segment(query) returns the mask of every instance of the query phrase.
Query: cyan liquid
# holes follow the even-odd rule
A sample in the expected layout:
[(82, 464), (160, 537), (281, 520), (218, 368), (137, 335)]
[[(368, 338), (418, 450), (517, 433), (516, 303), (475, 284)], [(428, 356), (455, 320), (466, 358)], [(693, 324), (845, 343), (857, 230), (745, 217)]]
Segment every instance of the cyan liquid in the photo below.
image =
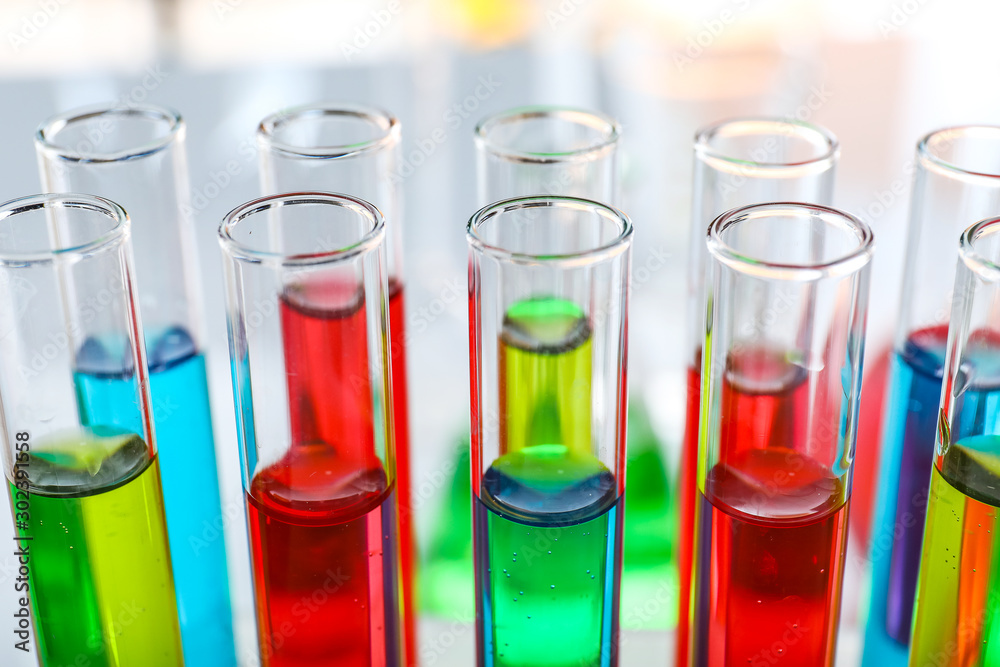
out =
[(913, 605), (917, 581), (940, 398), (947, 331), (945, 326), (914, 332), (906, 342), (902, 351), (894, 356), (891, 369), (879, 472), (878, 495), (870, 541), (872, 583), (862, 663), (863, 667), (901, 667), (907, 664)]
[[(158, 453), (185, 662), (188, 667), (228, 667), (236, 665), (219, 488), (209, 405), (205, 360), (186, 331), (174, 327), (147, 341), (150, 388)], [(77, 355), (77, 391), (84, 424), (116, 425), (141, 433), (137, 409), (121, 405), (133, 406), (136, 399), (130, 369), (120, 353), (94, 338), (87, 340)]]

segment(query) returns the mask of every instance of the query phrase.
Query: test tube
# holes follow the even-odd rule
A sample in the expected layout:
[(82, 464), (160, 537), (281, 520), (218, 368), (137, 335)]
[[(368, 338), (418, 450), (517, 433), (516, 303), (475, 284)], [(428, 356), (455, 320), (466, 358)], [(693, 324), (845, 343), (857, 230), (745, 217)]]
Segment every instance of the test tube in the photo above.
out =
[(228, 214), (219, 229), (226, 281), (229, 337), (238, 438), (241, 447), (261, 662), (264, 667), (362, 667), (403, 665), (400, 629), (399, 570), (396, 471), (390, 397), (388, 289), (382, 215), (372, 204), (346, 195), (307, 192), (261, 198), (247, 203)]
[(695, 581), (691, 664), (701, 667), (732, 667), (779, 662), (790, 667), (833, 666), (845, 557), (852, 460), (854, 455), (873, 237), (861, 221), (831, 208), (797, 203), (771, 203), (733, 209), (713, 220), (706, 237), (710, 258), (702, 368)]
[(470, 248), (469, 286), (472, 422), (472, 469), (474, 548), (476, 565), (478, 665), (517, 667), (540, 664), (615, 666), (618, 659), (618, 624), (627, 395), (627, 310), (632, 227), (627, 217), (606, 205), (577, 198), (536, 196), (505, 200), (481, 209), (469, 222), (467, 236)]
[(862, 663), (866, 667), (891, 667), (906, 665), (925, 518), (946, 353), (947, 327), (953, 284), (954, 240), (975, 221), (1000, 213), (1000, 127), (969, 126), (939, 130), (924, 137), (917, 146), (904, 278), (882, 432), (877, 503), (871, 534), (869, 555), (873, 572)]
[(508, 198), (542, 194), (581, 197), (616, 206), (620, 204), (617, 152), (621, 131), (619, 124), (614, 119), (599, 113), (567, 107), (534, 106), (508, 110), (488, 117), (478, 124), (475, 130), (478, 202), (481, 207)]
[[(0, 430), (21, 571), (29, 580), (15, 618), (15, 638), (28, 653), (37, 653), (41, 667), (84, 664), (117, 667), (140, 665), (183, 666), (179, 623), (167, 541), (156, 441), (153, 433), (142, 332), (135, 301), (128, 217), (117, 204), (95, 197), (75, 194), (30, 196), (0, 204)], [(34, 642), (31, 636), (27, 614), (34, 624)]]
[(961, 237), (944, 365), (944, 377), (916, 598), (910, 665), (948, 664), (975, 667), (1000, 664), (1000, 457), (1000, 401), (1000, 310), (1000, 217), (973, 224)]
[(268, 195), (308, 190), (341, 192), (364, 199), (377, 207), (386, 221), (386, 242), (390, 319), (390, 361), (393, 380), (392, 408), (394, 415), (400, 533), (399, 548), (403, 565), (402, 589), (405, 638), (410, 663), (416, 660), (415, 585), (417, 553), (411, 478), (405, 314), (402, 263), (403, 211), (399, 176), (401, 127), (396, 117), (380, 109), (341, 103), (317, 103), (280, 111), (265, 118), (257, 129), (261, 193)]
[(736, 207), (769, 202), (793, 201), (824, 205), (830, 205), (839, 153), (837, 138), (824, 128), (806, 123), (775, 118), (760, 117), (729, 120), (710, 125), (696, 132), (694, 147), (694, 178), (689, 276), (687, 285), (689, 334), (688, 338), (687, 407), (681, 459), (679, 548), (678, 555), (680, 605), (676, 645), (676, 665), (688, 665), (695, 522), (702, 347), (704, 339), (708, 253), (705, 241), (705, 230), (717, 216)]
[[(125, 207), (134, 223), (134, 244), (138, 302), (145, 326), (151, 401), (163, 482), (163, 491), (186, 665), (190, 667), (236, 667), (224, 537), (216, 528), (222, 514), (201, 328), (199, 293), (205, 288), (199, 279), (193, 234), (185, 149), (185, 123), (176, 112), (151, 105), (86, 107), (55, 116), (40, 126), (34, 140), (45, 192), (84, 192), (109, 198)], [(118, 395), (111, 385), (97, 383), (85, 394), (90, 412), (109, 420)]]

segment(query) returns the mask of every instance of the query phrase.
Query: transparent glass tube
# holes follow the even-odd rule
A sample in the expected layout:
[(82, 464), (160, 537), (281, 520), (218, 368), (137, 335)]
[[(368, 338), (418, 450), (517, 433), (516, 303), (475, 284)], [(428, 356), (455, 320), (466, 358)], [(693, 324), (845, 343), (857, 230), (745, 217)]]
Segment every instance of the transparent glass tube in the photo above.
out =
[(396, 466), (390, 398), (388, 295), (384, 224), (378, 209), (363, 200), (343, 195), (304, 192), (249, 201), (228, 214), (220, 228), (227, 293), (227, 312), (238, 437), (242, 454), (261, 659), (263, 667), (403, 665), (400, 617)]
[(117, 204), (97, 197), (73, 194), (26, 197), (0, 204), (0, 436), (22, 572), (27, 569), (33, 639), (24, 605), (17, 610), (15, 636), (45, 665), (95, 664), (119, 667), (138, 665), (183, 665), (180, 631), (168, 547), (156, 443), (153, 432), (142, 331), (135, 301), (128, 216)]
[[(145, 327), (151, 398), (163, 484), (163, 490), (186, 663), (189, 667), (235, 667), (236, 663), (224, 537), (216, 529), (222, 513), (208, 390), (206, 363), (200, 332), (200, 281), (194, 244), (185, 146), (186, 124), (176, 112), (155, 106), (92, 106), (57, 115), (43, 123), (35, 134), (35, 147), (45, 192), (86, 192), (120, 202), (132, 219), (139, 307)], [(99, 413), (113, 397), (95, 391), (92, 409)]]
[(704, 340), (708, 251), (705, 242), (705, 231), (714, 219), (728, 210), (753, 204), (788, 201), (827, 205), (831, 202), (839, 150), (837, 139), (828, 131), (818, 126), (772, 118), (743, 118), (712, 124), (696, 133), (694, 148), (695, 157), (689, 278), (688, 283), (689, 361), (687, 371), (687, 407), (680, 467), (680, 518), (678, 556), (680, 605), (676, 647), (676, 663), (683, 666), (688, 662), (695, 523), (702, 345)]
[(873, 572), (863, 658), (865, 667), (889, 667), (906, 664), (926, 509), (945, 360), (948, 315), (952, 293), (955, 239), (975, 221), (1000, 213), (1000, 127), (957, 127), (933, 132), (918, 142), (900, 315), (889, 374), (889, 392), (885, 404), (879, 467), (878, 497), (871, 534), (869, 555)]
[(261, 121), (257, 131), (262, 195), (270, 195), (309, 190), (339, 192), (362, 198), (378, 207), (386, 222), (386, 248), (389, 291), (391, 358), (394, 394), (392, 398), (396, 444), (401, 555), (403, 564), (403, 594), (405, 633), (408, 656), (416, 656), (415, 579), (417, 552), (411, 490), (411, 458), (405, 314), (401, 255), (403, 229), (400, 175), (401, 125), (395, 117), (380, 109), (339, 103), (318, 103), (277, 112)]
[(478, 199), (480, 207), (507, 198), (534, 195), (555, 195), (581, 197), (619, 206), (620, 197), (617, 166), (617, 149), (621, 132), (619, 124), (612, 118), (593, 112), (570, 108), (541, 106), (512, 109), (486, 118), (475, 129), (477, 164)]
[(948, 664), (983, 666), (1000, 663), (1000, 506), (1000, 316), (1000, 217), (973, 224), (961, 237), (948, 337), (934, 455), (916, 599), (910, 664), (917, 666), (940, 662), (940, 656), (949, 656)]
[(622, 213), (593, 201), (564, 197), (526, 197), (498, 202), (479, 211), (468, 225), (472, 412), (472, 470), (474, 545), (476, 569), (478, 664), (509, 667), (536, 665), (540, 656), (552, 656), (558, 664), (617, 665), (618, 602), (621, 561), (627, 394), (627, 312), (632, 226)]
[(709, 226), (707, 242), (710, 255), (702, 376), (694, 598), (691, 637), (693, 666), (737, 667), (780, 660), (789, 665), (833, 666), (846, 547), (848, 507), (855, 445), (873, 239), (870, 230), (859, 220), (831, 208), (797, 203), (773, 203), (738, 208), (721, 215)]

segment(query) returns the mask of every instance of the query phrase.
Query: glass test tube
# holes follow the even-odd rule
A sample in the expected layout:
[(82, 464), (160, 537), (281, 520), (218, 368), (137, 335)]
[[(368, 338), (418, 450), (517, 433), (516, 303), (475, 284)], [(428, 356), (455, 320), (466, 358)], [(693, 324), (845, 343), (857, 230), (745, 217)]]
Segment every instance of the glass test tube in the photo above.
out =
[(728, 120), (705, 127), (696, 134), (694, 148), (695, 155), (690, 261), (688, 282), (689, 364), (687, 371), (687, 408), (681, 460), (679, 550), (678, 554), (680, 603), (676, 648), (676, 665), (686, 665), (688, 660), (695, 521), (702, 347), (704, 338), (708, 252), (705, 242), (705, 230), (716, 217), (733, 208), (760, 203), (790, 201), (830, 205), (839, 150), (837, 139), (825, 128), (805, 123), (763, 117)]
[[(121, 202), (132, 218), (138, 300), (146, 333), (146, 350), (152, 403), (185, 658), (188, 667), (236, 667), (224, 537), (216, 528), (222, 514), (200, 319), (200, 283), (194, 244), (185, 148), (186, 125), (175, 111), (143, 105), (124, 107), (105, 106), (80, 109), (50, 118), (38, 130), (34, 139), (43, 187), (48, 192), (87, 192)], [(88, 409), (105, 421), (112, 421), (119, 390), (110, 385), (97, 385), (86, 394), (91, 404)]]
[(621, 130), (617, 121), (601, 114), (572, 108), (540, 106), (513, 109), (490, 116), (478, 124), (475, 130), (477, 161), (478, 202), (481, 207), (506, 198), (534, 195), (555, 195), (581, 197), (616, 206), (620, 203), (617, 151)]
[(873, 573), (862, 664), (866, 667), (892, 667), (906, 664), (931, 471), (946, 350), (949, 304), (952, 294), (955, 239), (973, 222), (1000, 213), (1000, 127), (968, 127), (948, 128), (930, 134), (918, 142), (901, 305), (884, 418), (879, 467), (878, 497), (871, 533), (869, 554)]
[(593, 201), (563, 197), (527, 197), (495, 203), (480, 210), (468, 224), (472, 411), (472, 489), (476, 571), (478, 665), (507, 667), (539, 664), (616, 666), (627, 399), (627, 310), (632, 226), (622, 213)]
[(773, 203), (737, 208), (718, 217), (707, 230), (710, 267), (702, 370), (695, 580), (691, 664), (701, 667), (735, 667), (779, 661), (789, 667), (833, 666), (845, 556), (848, 508), (862, 368), (872, 236), (865, 224), (832, 208), (796, 203)]
[(262, 195), (281, 194), (306, 190), (339, 192), (362, 198), (376, 206), (386, 220), (386, 242), (390, 319), (390, 359), (393, 382), (392, 406), (394, 417), (400, 533), (399, 548), (403, 565), (402, 587), (405, 639), (410, 663), (416, 660), (415, 585), (417, 551), (412, 503), (406, 348), (406, 335), (402, 265), (403, 210), (397, 170), (400, 164), (401, 126), (395, 117), (379, 109), (339, 103), (319, 103), (280, 111), (264, 119), (257, 130)]
[(27, 620), (15, 619), (15, 634), (44, 667), (85, 664), (118, 667), (141, 665), (183, 666), (179, 624), (168, 549), (157, 449), (152, 430), (143, 338), (135, 301), (128, 217), (116, 203), (86, 195), (37, 195), (0, 204), (0, 423), (2, 427), (4, 466), (14, 514), (17, 547), (27, 553), (20, 561), (28, 571), (31, 612), (38, 649), (32, 645)]
[(238, 436), (241, 446), (261, 658), (263, 667), (396, 667), (403, 664), (400, 632), (399, 567), (395, 456), (390, 398), (388, 289), (382, 216), (373, 205), (350, 196), (308, 192), (256, 199), (237, 208), (226, 217), (219, 230), (224, 257), (230, 346)]
[(932, 664), (977, 667), (1000, 664), (1000, 440), (1000, 310), (1000, 217), (981, 221), (967, 230), (961, 238), (944, 369), (944, 378), (918, 584), (909, 664), (918, 667)]

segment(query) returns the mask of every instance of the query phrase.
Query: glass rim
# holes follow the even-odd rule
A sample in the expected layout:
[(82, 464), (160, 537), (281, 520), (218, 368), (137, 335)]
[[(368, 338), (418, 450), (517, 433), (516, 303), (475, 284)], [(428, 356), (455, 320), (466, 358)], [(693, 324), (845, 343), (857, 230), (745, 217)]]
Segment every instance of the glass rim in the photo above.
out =
[[(595, 159), (613, 150), (621, 136), (621, 125), (614, 117), (600, 112), (569, 106), (547, 105), (533, 105), (509, 109), (487, 116), (475, 126), (474, 137), (477, 147), (484, 149), (495, 155), (514, 162), (548, 164), (565, 162), (577, 159)], [(568, 151), (549, 153), (516, 150), (498, 143), (490, 138), (490, 132), (497, 126), (527, 119), (544, 117), (563, 118), (580, 125), (602, 130), (602, 138), (598, 143), (587, 147)]]
[(81, 256), (95, 253), (106, 248), (119, 245), (128, 238), (130, 227), (130, 219), (123, 208), (111, 200), (93, 195), (73, 193), (45, 193), (16, 198), (0, 204), (0, 220), (42, 209), (61, 208), (82, 209), (102, 214), (114, 221), (114, 225), (90, 240), (71, 246), (54, 248), (46, 250), (12, 251), (0, 249), (0, 265), (49, 262), (66, 256)]
[[(107, 103), (80, 107), (52, 116), (37, 127), (34, 137), (36, 148), (44, 153), (72, 162), (95, 163), (110, 163), (145, 157), (158, 152), (171, 145), (184, 129), (185, 123), (179, 112), (165, 107), (149, 104), (134, 104)], [(167, 131), (163, 135), (139, 145), (112, 152), (104, 152), (91, 149), (85, 151), (59, 144), (55, 139), (60, 132), (73, 123), (89, 120), (103, 116), (131, 116), (166, 122)]]
[[(792, 119), (763, 116), (746, 116), (726, 119), (704, 126), (696, 131), (694, 145), (696, 155), (700, 158), (719, 161), (734, 168), (753, 167), (757, 169), (777, 170), (806, 167), (828, 167), (835, 162), (839, 154), (839, 141), (834, 133), (820, 125)], [(817, 146), (824, 147), (817, 156), (809, 159), (792, 162), (762, 162), (740, 159), (716, 150), (712, 142), (725, 129), (736, 128), (742, 125), (748, 126), (748, 131), (741, 133), (746, 136), (761, 135), (786, 136), (797, 135)]]
[[(384, 218), (377, 207), (363, 199), (346, 194), (316, 191), (305, 191), (270, 195), (254, 199), (238, 206), (225, 215), (218, 229), (219, 242), (225, 254), (232, 259), (262, 264), (281, 265), (315, 265), (332, 263), (351, 259), (369, 253), (384, 242), (385, 232)], [(356, 241), (344, 247), (305, 253), (281, 253), (253, 248), (233, 237), (233, 230), (240, 222), (252, 216), (285, 206), (295, 206), (305, 204), (331, 205), (351, 209), (371, 222), (370, 228)]]
[[(380, 108), (357, 104), (332, 102), (318, 102), (288, 108), (268, 115), (259, 123), (256, 132), (257, 140), (262, 147), (291, 157), (310, 159), (346, 158), (377, 151), (399, 142), (400, 134), (400, 123), (394, 115)], [(273, 133), (284, 124), (303, 121), (325, 116), (339, 116), (357, 119), (379, 129), (380, 133), (372, 139), (355, 143), (324, 146), (303, 146), (277, 140)]]
[[(548, 195), (533, 195), (506, 199), (484, 206), (471, 217), (467, 225), (467, 241), (472, 249), (500, 260), (521, 264), (551, 265), (556, 264), (576, 266), (595, 264), (618, 256), (630, 246), (633, 233), (633, 226), (628, 216), (617, 208), (597, 201), (575, 197)], [(619, 226), (619, 232), (614, 239), (591, 248), (573, 253), (555, 254), (538, 254), (515, 252), (487, 241), (479, 232), (482, 225), (493, 218), (510, 212), (534, 208), (561, 208), (582, 211), (597, 212), (604, 217), (615, 221)]]
[[(835, 208), (814, 204), (795, 202), (776, 202), (749, 205), (735, 208), (721, 214), (709, 226), (707, 236), (707, 247), (713, 258), (734, 270), (763, 279), (793, 280), (800, 282), (813, 282), (828, 278), (853, 274), (869, 264), (874, 251), (874, 235), (869, 226), (856, 216)], [(750, 217), (772, 217), (777, 213), (790, 213), (798, 216), (818, 214), (826, 218), (840, 221), (843, 227), (854, 233), (858, 244), (851, 250), (836, 258), (813, 264), (800, 264), (764, 261), (744, 254), (736, 250), (722, 239), (722, 233), (729, 227)]]
[(1000, 217), (991, 217), (979, 221), (967, 228), (960, 237), (959, 254), (962, 261), (972, 272), (988, 282), (1000, 282), (1000, 258), (991, 259), (978, 251), (975, 246), (977, 241), (984, 236), (1000, 232)]
[[(995, 173), (983, 172), (965, 168), (955, 163), (944, 159), (934, 151), (932, 147), (934, 140), (950, 135), (963, 136), (975, 133), (993, 135), (1000, 140), (1000, 126), (990, 125), (978, 125), (970, 124), (940, 128), (929, 133), (920, 139), (917, 145), (917, 154), (921, 161), (938, 168), (948, 173), (975, 179), (982, 179), (992, 181), (1000, 181), (1000, 171)], [(954, 140), (954, 136), (948, 140), (948, 147)]]

